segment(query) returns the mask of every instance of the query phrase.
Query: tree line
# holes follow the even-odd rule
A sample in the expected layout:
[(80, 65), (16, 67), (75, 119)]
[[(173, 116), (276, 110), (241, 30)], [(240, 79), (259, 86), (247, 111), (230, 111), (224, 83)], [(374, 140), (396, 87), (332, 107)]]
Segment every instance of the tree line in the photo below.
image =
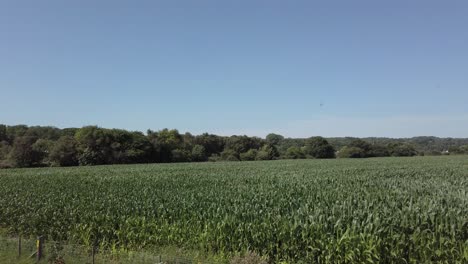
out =
[[(468, 140), (460, 139), (442, 147), (438, 153), (430, 144), (426, 144), (428, 152), (421, 148), (421, 144), (414, 144), (409, 140), (376, 138), (370, 139), (346, 138), (333, 138), (313, 137), (305, 139), (286, 138), (277, 134), (269, 134), (264, 138), (234, 135), (229, 137), (210, 134), (193, 135), (189, 133), (180, 134), (178, 130), (172, 129), (164, 129), (157, 131), (149, 130), (145, 133), (120, 129), (108, 129), (95, 126), (87, 126), (80, 128), (66, 128), (62, 129), (48, 126), (34, 126), (18, 125), (12, 126), (0, 125), (0, 167), (78, 166), (112, 164), (153, 163), (184, 162), (222, 161), (241, 161), (315, 158), (319, 159), (332, 158), (357, 158), (399, 156), (412, 156), (426, 154), (456, 153), (457, 154), (468, 153)], [(437, 138), (427, 137), (434, 142)], [(420, 138), (419, 142), (425, 142)]]

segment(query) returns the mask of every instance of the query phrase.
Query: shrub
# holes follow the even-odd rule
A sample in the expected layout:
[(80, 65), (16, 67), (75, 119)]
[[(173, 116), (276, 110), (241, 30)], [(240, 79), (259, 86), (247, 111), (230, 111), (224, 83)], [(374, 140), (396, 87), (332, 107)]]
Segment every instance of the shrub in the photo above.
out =
[(60, 138), (52, 149), (50, 155), (50, 160), (56, 164), (60, 166), (75, 166), (79, 164), (78, 157), (77, 143), (73, 136), (64, 136)]
[(245, 161), (252, 161), (256, 159), (258, 152), (256, 149), (251, 149), (246, 152), (240, 154), (240, 160)]
[(191, 154), (193, 162), (194, 161), (206, 161), (207, 159), (205, 147), (201, 145), (196, 145), (194, 146), (193, 146)]
[(36, 141), (36, 137), (26, 136), (22, 136), (24, 137), (19, 137), (15, 138), (12, 148), (9, 155), (11, 161), (18, 167), (28, 167), (39, 164), (43, 154), (33, 148), (33, 145)]
[(351, 147), (345, 146), (338, 152), (337, 157), (340, 158), (364, 158), (366, 157), (365, 152), (363, 149), (356, 147)]
[(335, 158), (335, 151), (333, 147), (329, 144), (327, 140), (322, 137), (312, 137), (308, 139), (307, 138), (304, 150), (305, 154), (313, 158), (321, 159), (334, 158)]
[(294, 146), (287, 148), (285, 155), (284, 154), (284, 158), (289, 159), (304, 159), (305, 157), (305, 155), (301, 148)]

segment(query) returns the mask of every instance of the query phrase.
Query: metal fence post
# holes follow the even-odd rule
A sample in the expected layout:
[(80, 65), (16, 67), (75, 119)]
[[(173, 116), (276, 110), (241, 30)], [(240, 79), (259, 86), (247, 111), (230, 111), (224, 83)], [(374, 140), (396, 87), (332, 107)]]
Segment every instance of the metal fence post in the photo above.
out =
[(21, 235), (19, 235), (18, 240), (18, 258), (20, 258), (21, 254), (21, 247), (22, 247), (21, 243), (22, 243), (21, 239)]
[(38, 236), (37, 238), (36, 245), (37, 252), (36, 253), (36, 259), (38, 263), (41, 259), (43, 255), (43, 238), (42, 236)]
[(92, 251), (92, 264), (95, 264), (95, 250), (96, 246), (94, 245), (93, 244)]

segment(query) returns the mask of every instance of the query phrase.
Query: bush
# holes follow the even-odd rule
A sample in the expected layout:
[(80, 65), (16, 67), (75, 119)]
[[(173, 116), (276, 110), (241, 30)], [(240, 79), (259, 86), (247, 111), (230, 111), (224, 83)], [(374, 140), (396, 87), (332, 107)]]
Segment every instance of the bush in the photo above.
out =
[(313, 137), (308, 139), (307, 138), (304, 150), (305, 154), (313, 158), (321, 159), (334, 158), (335, 158), (335, 151), (333, 147), (329, 144), (327, 140), (322, 137)]
[(171, 151), (172, 161), (175, 162), (189, 162), (191, 159), (190, 154), (191, 153), (187, 151), (182, 149), (175, 149)]
[(256, 159), (258, 152), (256, 149), (251, 149), (248, 151), (240, 154), (240, 160), (245, 161), (252, 161)]
[(12, 148), (9, 155), (10, 160), (18, 167), (28, 167), (36, 165), (40, 162), (42, 157), (42, 153), (34, 149), (33, 145), (36, 141), (36, 137), (26, 136), (22, 136), (24, 137), (19, 137), (15, 138)]
[(270, 160), (270, 157), (267, 151), (263, 150), (259, 150), (257, 154), (255, 160)]
[(216, 162), (221, 160), (221, 158), (218, 154), (215, 154), (211, 155), (208, 159), (208, 161), (212, 162)]
[(221, 159), (227, 161), (239, 161), (239, 156), (238, 158), (237, 152), (231, 149), (226, 149), (222, 152), (221, 153)]
[(305, 157), (305, 155), (301, 148), (294, 146), (287, 148), (285, 155), (284, 154), (284, 158), (289, 159), (304, 159)]
[(12, 168), (16, 165), (14, 163), (8, 160), (0, 160), (0, 169)]
[(438, 151), (429, 151), (424, 153), (426, 157), (427, 156), (441, 156), (442, 154), (442, 152)]
[(345, 146), (338, 152), (337, 157), (340, 158), (364, 158), (366, 157), (365, 152), (363, 149), (356, 147), (351, 147)]
[(417, 151), (414, 148), (414, 147), (408, 144), (401, 143), (397, 143), (395, 144), (389, 144), (388, 147), (389, 151), (391, 156), (400, 157), (398, 156), (405, 157), (415, 156), (417, 155)]
[(38, 163), (40, 163), (44, 165), (50, 165), (50, 162), (49, 155), (55, 144), (55, 141), (50, 140), (46, 139), (38, 139), (32, 146), (33, 150), (36, 151), (39, 156), (39, 159)]
[(77, 143), (73, 136), (64, 136), (60, 138), (52, 149), (49, 157), (52, 162), (60, 166), (75, 166), (79, 164), (78, 157)]
[(11, 149), (11, 147), (8, 143), (7, 141), (0, 141), (0, 160), (8, 159), (7, 158), (9, 153)]
[(205, 147), (201, 145), (194, 145), (192, 149), (191, 155), (193, 161), (206, 161), (207, 159)]
[(103, 156), (101, 152), (94, 150), (90, 148), (85, 148), (79, 155), (78, 157), (79, 165), (83, 166), (96, 165), (104, 164)]
[(368, 153), (367, 154), (368, 157), (386, 157), (390, 156), (390, 154), (387, 148), (387, 147), (380, 145), (372, 145)]

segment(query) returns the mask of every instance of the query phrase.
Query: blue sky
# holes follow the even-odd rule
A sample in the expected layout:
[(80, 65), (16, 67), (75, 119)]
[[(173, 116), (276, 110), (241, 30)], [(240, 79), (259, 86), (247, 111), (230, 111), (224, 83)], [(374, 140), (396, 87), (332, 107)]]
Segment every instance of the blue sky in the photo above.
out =
[(468, 1), (393, 0), (389, 1), (362, 0), (344, 1), (154, 1), (40, 1), (2, 0), (0, 4), (0, 123), (76, 127), (92, 124), (104, 127), (137, 130), (173, 128), (194, 133), (210, 132), (224, 135), (239, 134), (263, 136), (271, 131), (291, 137), (326, 136), (371, 136), (404, 137), (431, 135), (447, 137), (468, 137)]

